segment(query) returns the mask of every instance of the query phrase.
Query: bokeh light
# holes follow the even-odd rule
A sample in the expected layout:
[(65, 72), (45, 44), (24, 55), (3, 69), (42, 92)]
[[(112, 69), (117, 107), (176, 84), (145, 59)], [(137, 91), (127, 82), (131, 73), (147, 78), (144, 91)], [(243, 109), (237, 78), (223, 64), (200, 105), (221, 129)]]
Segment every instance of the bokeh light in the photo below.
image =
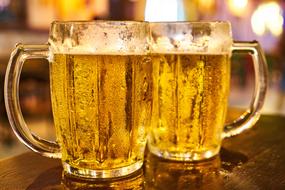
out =
[(248, 0), (228, 0), (228, 7), (231, 13), (236, 16), (243, 16), (246, 10), (248, 4)]
[(178, 7), (177, 0), (148, 0), (146, 1), (145, 16), (145, 20), (148, 21), (177, 21), (178, 19)]
[(251, 18), (251, 25), (254, 33), (261, 36), (267, 33), (269, 33), (276, 37), (280, 35), (282, 33), (283, 29), (283, 24), (284, 20), (282, 14), (283, 16), (283, 12), (282, 9), (277, 2), (268, 2), (267, 3), (261, 4), (254, 12)]

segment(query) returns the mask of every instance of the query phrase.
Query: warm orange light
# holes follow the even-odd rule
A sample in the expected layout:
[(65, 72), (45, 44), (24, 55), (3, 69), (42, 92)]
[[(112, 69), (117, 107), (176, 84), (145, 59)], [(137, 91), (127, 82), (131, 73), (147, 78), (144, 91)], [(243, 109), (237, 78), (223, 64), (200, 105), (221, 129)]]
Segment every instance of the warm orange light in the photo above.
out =
[(93, 8), (95, 0), (89, 0), (87, 4), (86, 1), (78, 0), (59, 0), (57, 1), (58, 11), (58, 15), (60, 20), (88, 20), (93, 18), (94, 12)]
[(245, 14), (248, 3), (248, 0), (228, 0), (228, 7), (231, 13), (236, 16), (243, 16)]
[(216, 0), (198, 0), (198, 7), (201, 12), (202, 10), (204, 14), (206, 10), (207, 13), (212, 12), (214, 11), (215, 1)]

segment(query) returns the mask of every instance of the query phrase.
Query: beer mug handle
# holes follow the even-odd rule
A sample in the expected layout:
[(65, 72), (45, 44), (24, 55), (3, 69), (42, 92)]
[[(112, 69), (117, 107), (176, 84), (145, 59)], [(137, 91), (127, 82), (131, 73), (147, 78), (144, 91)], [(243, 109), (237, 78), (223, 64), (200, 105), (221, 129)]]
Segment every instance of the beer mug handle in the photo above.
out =
[(232, 53), (237, 52), (248, 52), (252, 56), (255, 76), (255, 84), (254, 93), (251, 100), (250, 107), (238, 118), (229, 124), (226, 124), (223, 134), (222, 133), (223, 138), (233, 136), (239, 134), (248, 129), (252, 127), (258, 120), (261, 114), (261, 109), (264, 103), (267, 87), (268, 74), (267, 71), (267, 65), (264, 53), (257, 41), (251, 42), (234, 42), (232, 48)]
[(61, 157), (60, 148), (58, 143), (49, 141), (42, 139), (31, 132), (27, 126), (22, 114), (19, 101), (19, 83), (21, 71), (24, 63), (27, 59), (32, 59), (39, 58), (48, 59), (49, 51), (49, 45), (27, 45), (17, 44), (16, 48), (12, 53), (8, 64), (6, 72), (4, 90), (5, 104), (9, 121), (12, 128), (17, 137), (28, 147), (32, 150), (43, 155), (48, 157), (59, 158)]

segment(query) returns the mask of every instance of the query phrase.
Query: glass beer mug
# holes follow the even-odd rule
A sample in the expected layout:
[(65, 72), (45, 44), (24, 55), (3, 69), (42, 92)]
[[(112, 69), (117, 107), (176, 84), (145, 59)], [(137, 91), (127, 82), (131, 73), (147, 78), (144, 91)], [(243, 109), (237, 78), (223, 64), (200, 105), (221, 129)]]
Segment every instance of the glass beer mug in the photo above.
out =
[[(27, 146), (34, 151), (48, 157), (61, 158), (64, 170), (68, 174), (89, 178), (107, 178), (123, 176), (131, 173), (142, 167), (146, 140), (145, 126), (150, 124), (151, 104), (151, 64), (147, 56), (148, 47), (147, 38), (149, 32), (147, 23), (131, 21), (96, 21), (92, 22), (52, 22), (49, 39), (47, 45), (26, 45), (18, 44), (11, 56), (7, 69), (5, 83), (5, 100), (9, 121), (18, 138)], [(19, 104), (18, 89), (21, 70), (26, 59), (43, 58), (49, 60), (51, 98), (53, 115), (57, 142), (49, 142), (31, 133), (23, 118)]]
[[(171, 22), (167, 23), (150, 23), (150, 31), (151, 35), (150, 44), (151, 56), (153, 67), (153, 95), (152, 118), (148, 141), (148, 147), (151, 152), (156, 155), (170, 160), (193, 161), (206, 159), (214, 156), (219, 152), (223, 138), (238, 134), (254, 125), (260, 117), (260, 111), (263, 105), (267, 86), (267, 67), (264, 55), (258, 43), (256, 42), (233, 42), (230, 23), (226, 22)], [(249, 108), (244, 114), (230, 124), (225, 125), (225, 121), (230, 84), (230, 59), (233, 52), (249, 52), (252, 56), (255, 73), (255, 87), (254, 94)]]

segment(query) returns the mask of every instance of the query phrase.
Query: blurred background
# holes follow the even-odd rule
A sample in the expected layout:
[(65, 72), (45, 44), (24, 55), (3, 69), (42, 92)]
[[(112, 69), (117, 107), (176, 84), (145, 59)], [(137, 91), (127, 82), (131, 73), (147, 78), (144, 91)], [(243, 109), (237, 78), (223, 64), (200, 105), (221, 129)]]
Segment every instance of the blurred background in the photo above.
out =
[[(226, 20), (232, 22), (233, 39), (241, 41), (259, 40), (265, 52), (269, 68), (269, 87), (263, 113), (268, 114), (285, 114), (285, 41), (284, 20), (285, 0), (267, 0), (0, 0), (0, 159), (21, 153), (28, 150), (16, 139), (9, 125), (4, 105), (3, 90), (5, 72), (9, 57), (16, 43), (39, 44), (47, 42), (50, 23), (54, 20), (94, 20), (98, 19), (119, 20), (175, 21)], [(49, 76), (48, 63), (44, 60), (31, 60), (25, 63), (21, 76), (20, 89), (20, 104), (28, 125), (33, 132), (48, 139), (54, 139), (54, 133), (51, 110), (49, 88)], [(237, 54), (232, 56), (232, 69), (230, 106), (243, 109), (247, 107), (252, 96), (254, 81), (252, 64), (250, 55)]]

